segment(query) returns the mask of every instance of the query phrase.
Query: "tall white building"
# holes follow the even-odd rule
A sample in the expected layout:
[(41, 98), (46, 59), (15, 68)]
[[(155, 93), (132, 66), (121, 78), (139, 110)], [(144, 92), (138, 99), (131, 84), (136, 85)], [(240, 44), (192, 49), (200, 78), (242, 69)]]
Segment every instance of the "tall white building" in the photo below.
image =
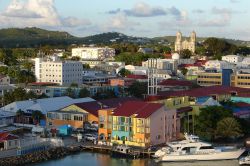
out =
[(115, 56), (115, 49), (106, 47), (100, 48), (102, 47), (82, 47), (78, 48), (72, 48), (72, 56), (75, 57), (79, 57), (83, 60), (102, 60), (107, 58), (111, 58)]
[(177, 71), (177, 60), (173, 59), (157, 59), (157, 64), (156, 61), (152, 61), (152, 64), (151, 62), (150, 64), (148, 60), (144, 62), (142, 62), (142, 66), (144, 67), (157, 68), (155, 69), (165, 70), (169, 70), (175, 72)]
[(62, 61), (56, 58), (57, 57), (53, 57), (50, 59), (45, 60), (42, 58), (36, 58), (35, 63), (35, 73), (37, 80), (37, 82), (47, 82), (56, 83), (60, 85), (67, 86), (68, 86), (73, 83), (75, 83), (79, 85), (82, 84), (82, 75), (83, 67), (81, 62), (73, 61)]
[(175, 52), (179, 52), (185, 49), (187, 49), (191, 51), (193, 53), (195, 52), (196, 40), (196, 33), (193, 31), (190, 36), (190, 40), (188, 41), (189, 40), (184, 40), (183, 42), (182, 38), (182, 34), (179, 30), (179, 33), (178, 31), (176, 35), (175, 48)]

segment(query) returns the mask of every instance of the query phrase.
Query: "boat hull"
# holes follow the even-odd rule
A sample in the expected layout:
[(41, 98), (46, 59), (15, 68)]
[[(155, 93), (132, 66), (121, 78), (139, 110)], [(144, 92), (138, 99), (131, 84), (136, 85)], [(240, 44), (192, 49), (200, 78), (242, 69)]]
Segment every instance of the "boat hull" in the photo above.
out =
[(209, 154), (201, 154), (183, 155), (170, 155), (172, 154), (164, 155), (160, 160), (160, 161), (165, 162), (187, 161), (207, 161), (224, 160), (233, 160), (237, 159), (243, 154), (245, 150), (244, 149), (240, 149), (236, 151), (225, 152), (221, 152)]

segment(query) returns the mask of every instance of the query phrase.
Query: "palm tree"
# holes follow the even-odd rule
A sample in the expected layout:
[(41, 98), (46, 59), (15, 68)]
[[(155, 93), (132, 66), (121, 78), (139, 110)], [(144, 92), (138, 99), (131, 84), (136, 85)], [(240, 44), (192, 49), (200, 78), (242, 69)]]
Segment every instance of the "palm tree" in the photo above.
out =
[(16, 112), (16, 118), (17, 116), (23, 125), (24, 123), (24, 116), (25, 112), (20, 109)]
[(242, 132), (240, 124), (237, 122), (235, 118), (231, 117), (226, 117), (228, 118), (225, 118), (221, 120), (217, 123), (216, 133), (217, 137), (224, 138), (237, 138), (241, 136), (242, 136)]
[(43, 113), (41, 111), (35, 110), (37, 111), (33, 111), (32, 114), (32, 118), (38, 122), (39, 123), (41, 119), (45, 118), (44, 117)]

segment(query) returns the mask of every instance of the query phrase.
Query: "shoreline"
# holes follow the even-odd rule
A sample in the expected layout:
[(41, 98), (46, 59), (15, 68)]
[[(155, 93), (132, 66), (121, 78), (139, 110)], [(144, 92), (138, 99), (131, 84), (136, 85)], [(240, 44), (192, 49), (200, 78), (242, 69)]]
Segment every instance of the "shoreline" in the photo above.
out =
[(59, 159), (75, 153), (77, 153), (85, 150), (80, 147), (55, 147), (57, 148), (52, 148), (44, 151), (40, 151), (32, 153), (19, 156), (10, 157), (6, 158), (2, 158), (0, 161), (0, 165), (3, 166), (20, 166), (27, 165), (31, 164), (38, 163), (50, 160)]

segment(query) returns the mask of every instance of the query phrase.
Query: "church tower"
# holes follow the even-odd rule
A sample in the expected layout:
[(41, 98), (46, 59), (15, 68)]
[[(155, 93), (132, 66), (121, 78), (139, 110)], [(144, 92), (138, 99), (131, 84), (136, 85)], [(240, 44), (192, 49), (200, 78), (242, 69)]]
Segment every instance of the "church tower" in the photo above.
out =
[(182, 50), (182, 34), (179, 30), (176, 35), (175, 48), (175, 52), (178, 52)]
[(195, 52), (196, 40), (196, 34), (194, 30), (191, 34), (190, 38), (189, 49), (193, 54)]

